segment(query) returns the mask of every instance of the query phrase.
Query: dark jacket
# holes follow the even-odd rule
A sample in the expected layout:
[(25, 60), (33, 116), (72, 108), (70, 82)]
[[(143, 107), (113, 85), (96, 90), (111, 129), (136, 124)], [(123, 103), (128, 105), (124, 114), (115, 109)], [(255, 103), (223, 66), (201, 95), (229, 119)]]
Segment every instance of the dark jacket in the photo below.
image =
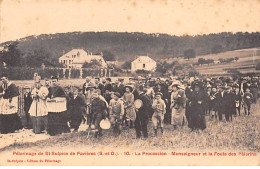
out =
[(86, 104), (85, 97), (81, 95), (77, 95), (76, 99), (75, 97), (74, 99), (74, 95), (71, 95), (69, 101), (68, 108), (70, 112), (71, 118), (75, 117), (75, 116), (79, 117), (80, 116), (86, 112)]
[(104, 101), (103, 102), (100, 98), (96, 98), (92, 100), (91, 105), (91, 114), (94, 115), (99, 114), (97, 113), (105, 114), (106, 110), (106, 105)]
[(33, 101), (33, 99), (30, 91), (27, 95), (27, 98), (25, 94), (24, 95), (24, 110), (27, 114)]
[(118, 85), (120, 86), (115, 85), (113, 88), (113, 91), (116, 92), (120, 93), (121, 98), (122, 97), (125, 91), (125, 88), (123, 84)]

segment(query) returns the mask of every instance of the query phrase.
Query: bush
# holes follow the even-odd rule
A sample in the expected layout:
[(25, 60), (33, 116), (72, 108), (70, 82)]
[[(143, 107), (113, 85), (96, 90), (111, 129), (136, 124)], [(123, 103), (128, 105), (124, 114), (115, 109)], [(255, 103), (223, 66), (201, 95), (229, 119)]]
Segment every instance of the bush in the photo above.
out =
[[(82, 76), (82, 78), (86, 78), (88, 76), (98, 76), (99, 75), (101, 71), (98, 69), (83, 69)], [(104, 76), (104, 71), (103, 74)]]
[(212, 59), (207, 59), (207, 60), (203, 58), (199, 58), (198, 60), (198, 64), (207, 64), (214, 63), (214, 60)]
[(42, 78), (42, 79), (47, 78), (51, 78), (51, 76), (59, 76), (59, 78), (63, 78), (63, 70), (61, 69), (46, 69), (42, 70), (44, 69), (39, 69), (39, 71), (37, 71), (38, 73)]
[(143, 70), (136, 70), (136, 73), (139, 74), (151, 74), (151, 71)]
[(63, 78), (62, 73), (62, 69), (46, 69), (36, 68), (18, 67), (10, 67), (6, 69), (5, 68), (4, 72), (8, 77), (11, 80), (32, 80), (34, 76), (34, 73), (38, 73), (39, 76), (41, 76), (41, 79), (48, 78), (55, 75), (56, 76), (58, 76), (58, 74), (60, 78)]
[(184, 51), (184, 59), (186, 59), (195, 58), (196, 56), (195, 50), (193, 49), (188, 49)]
[(79, 78), (80, 76), (80, 70), (78, 69), (71, 69), (71, 78)]
[(195, 70), (190, 70), (189, 73), (189, 77), (194, 77), (199, 75), (199, 73)]
[(121, 67), (124, 69), (131, 69), (131, 61), (126, 61), (124, 64), (123, 63)]
[(69, 77), (69, 69), (65, 69), (65, 74), (64, 72), (65, 78), (67, 78)]
[(102, 66), (100, 62), (98, 60), (94, 59), (94, 60), (89, 61), (91, 62), (85, 62), (82, 66), (82, 68), (100, 68)]

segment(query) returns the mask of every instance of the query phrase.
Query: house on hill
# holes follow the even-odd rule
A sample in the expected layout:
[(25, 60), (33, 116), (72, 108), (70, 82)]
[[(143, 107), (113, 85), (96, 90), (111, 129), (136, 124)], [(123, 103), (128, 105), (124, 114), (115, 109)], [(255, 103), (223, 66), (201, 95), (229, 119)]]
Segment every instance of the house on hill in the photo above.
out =
[(154, 60), (147, 56), (139, 56), (138, 58), (131, 62), (131, 72), (133, 73), (137, 71), (137, 70), (141, 70), (150, 71), (152, 72), (156, 70), (156, 62)]
[(84, 51), (83, 49), (73, 49), (59, 58), (59, 63), (63, 64), (68, 68), (82, 68), (83, 64), (86, 62), (90, 63), (93, 60), (97, 60), (100, 64), (102, 68), (106, 68), (107, 66), (107, 64), (103, 58), (102, 53), (98, 55), (93, 55), (92, 53)]

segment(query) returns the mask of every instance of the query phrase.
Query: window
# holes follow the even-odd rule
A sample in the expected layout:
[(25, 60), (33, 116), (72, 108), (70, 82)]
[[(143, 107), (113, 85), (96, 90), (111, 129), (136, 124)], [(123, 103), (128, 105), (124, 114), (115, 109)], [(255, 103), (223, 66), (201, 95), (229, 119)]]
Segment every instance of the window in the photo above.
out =
[(69, 64), (71, 64), (71, 60), (69, 60)]
[(65, 60), (63, 60), (63, 61), (65, 65)]
[(143, 68), (145, 68), (145, 64), (143, 64)]

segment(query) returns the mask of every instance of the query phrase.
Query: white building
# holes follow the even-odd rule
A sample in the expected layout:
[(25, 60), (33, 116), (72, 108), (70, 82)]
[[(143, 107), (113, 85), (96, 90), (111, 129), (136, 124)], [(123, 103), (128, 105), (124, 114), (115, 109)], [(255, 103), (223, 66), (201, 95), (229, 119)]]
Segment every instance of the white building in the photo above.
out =
[(140, 56), (132, 62), (131, 63), (131, 72), (133, 73), (137, 71), (138, 70), (152, 71), (152, 72), (156, 70), (156, 62), (154, 60), (147, 56)]
[(83, 64), (86, 62), (90, 63), (92, 60), (96, 60), (101, 64), (102, 68), (106, 68), (107, 66), (106, 62), (105, 61), (103, 58), (102, 54), (100, 55), (92, 55), (92, 53), (87, 52), (82, 49), (74, 49), (69, 52), (65, 54), (59, 58), (59, 63), (66, 65), (67, 68), (82, 68)]

